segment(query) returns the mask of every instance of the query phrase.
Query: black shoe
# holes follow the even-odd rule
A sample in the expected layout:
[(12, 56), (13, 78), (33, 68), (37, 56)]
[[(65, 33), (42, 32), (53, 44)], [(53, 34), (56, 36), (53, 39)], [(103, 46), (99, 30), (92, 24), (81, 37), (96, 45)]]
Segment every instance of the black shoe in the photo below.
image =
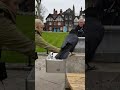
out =
[(5, 62), (0, 62), (0, 81), (5, 80), (7, 77), (7, 73), (6, 69)]

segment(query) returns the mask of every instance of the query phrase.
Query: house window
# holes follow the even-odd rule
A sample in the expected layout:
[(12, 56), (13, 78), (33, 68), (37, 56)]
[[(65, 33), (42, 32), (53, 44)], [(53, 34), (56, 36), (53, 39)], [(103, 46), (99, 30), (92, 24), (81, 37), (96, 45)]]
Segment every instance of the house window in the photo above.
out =
[(57, 21), (61, 21), (62, 20), (61, 16), (58, 16)]
[(61, 22), (58, 22), (58, 25), (61, 25)]
[(65, 20), (68, 20), (68, 18), (69, 17), (65, 16)]
[(49, 25), (52, 25), (52, 22), (49, 22)]
[(72, 26), (72, 22), (69, 22), (69, 26)]
[(49, 27), (50, 32), (52, 29), (52, 27)]
[(72, 16), (69, 16), (69, 20), (72, 20)]
[(65, 26), (68, 26), (68, 22), (65, 22)]
[(61, 26), (60, 28), (61, 32), (63, 29)]

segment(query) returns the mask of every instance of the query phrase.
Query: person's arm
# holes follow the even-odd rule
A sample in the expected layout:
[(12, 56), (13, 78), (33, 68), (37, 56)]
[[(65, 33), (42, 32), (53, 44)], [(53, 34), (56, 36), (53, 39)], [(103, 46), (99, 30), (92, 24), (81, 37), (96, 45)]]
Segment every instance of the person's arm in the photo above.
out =
[(18, 30), (17, 31), (16, 25), (12, 23), (12, 21), (5, 17), (0, 17), (0, 46), (4, 46), (8, 48), (9, 50), (13, 50), (24, 54), (28, 56), (31, 56), (33, 59), (35, 55), (35, 45), (33, 41), (31, 40)]
[(58, 53), (60, 50), (60, 49), (50, 44), (43, 39), (39, 34), (35, 34), (35, 41), (36, 45), (45, 49), (49, 50), (49, 51)]

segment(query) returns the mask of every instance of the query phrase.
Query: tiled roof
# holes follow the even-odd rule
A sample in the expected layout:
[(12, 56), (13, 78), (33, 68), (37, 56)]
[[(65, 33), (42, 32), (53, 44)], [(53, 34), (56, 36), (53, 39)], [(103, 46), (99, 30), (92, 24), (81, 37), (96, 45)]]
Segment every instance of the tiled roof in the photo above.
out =
[(59, 16), (63, 17), (62, 18), (64, 17), (60, 14), (49, 14), (46, 19), (50, 17), (54, 19), (54, 20)]

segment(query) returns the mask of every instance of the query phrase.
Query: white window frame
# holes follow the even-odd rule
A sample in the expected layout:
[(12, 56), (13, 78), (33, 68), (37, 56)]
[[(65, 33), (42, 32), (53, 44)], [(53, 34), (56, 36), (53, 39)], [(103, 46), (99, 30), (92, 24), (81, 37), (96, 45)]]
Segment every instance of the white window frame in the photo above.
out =
[(68, 16), (65, 16), (65, 20), (68, 20)]
[(52, 29), (52, 27), (49, 27), (50, 32)]
[(70, 20), (72, 20), (72, 16), (70, 14), (69, 19)]
[(49, 22), (49, 25), (52, 25), (52, 22)]
[(58, 25), (61, 25), (61, 22), (58, 22)]

